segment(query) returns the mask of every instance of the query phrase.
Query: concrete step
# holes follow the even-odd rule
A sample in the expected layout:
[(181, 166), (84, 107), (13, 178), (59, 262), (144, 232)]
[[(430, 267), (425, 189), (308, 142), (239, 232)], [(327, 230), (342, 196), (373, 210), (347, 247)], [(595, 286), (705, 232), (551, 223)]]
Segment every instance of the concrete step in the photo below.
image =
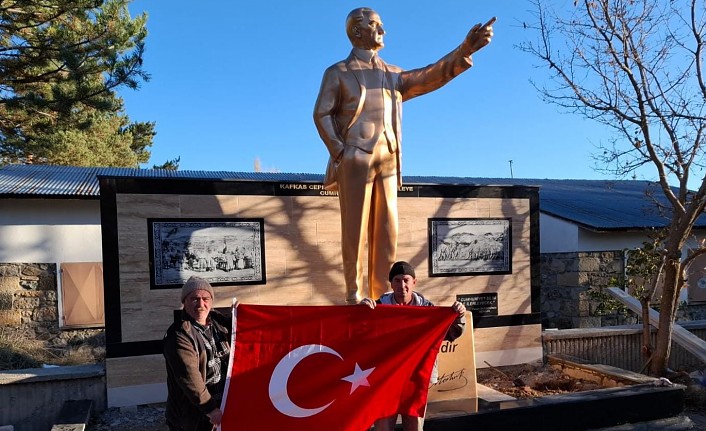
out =
[(628, 423), (611, 427), (594, 429), (588, 431), (670, 431), (693, 430), (698, 429), (693, 421), (687, 415), (680, 415), (678, 416), (650, 421), (634, 423)]
[(51, 431), (85, 431), (88, 424), (93, 406), (92, 400), (69, 400), (64, 402), (59, 415), (51, 429)]

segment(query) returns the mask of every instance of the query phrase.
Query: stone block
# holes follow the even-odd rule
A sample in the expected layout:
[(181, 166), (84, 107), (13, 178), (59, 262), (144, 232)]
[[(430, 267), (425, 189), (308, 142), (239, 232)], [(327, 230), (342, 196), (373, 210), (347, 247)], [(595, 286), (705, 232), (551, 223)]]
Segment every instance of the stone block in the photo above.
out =
[(572, 272), (566, 272), (568, 273), (557, 274), (557, 286), (578, 286), (578, 273)]
[(610, 264), (607, 269), (610, 273), (615, 274), (623, 274), (624, 270), (623, 272), (624, 265), (622, 260), (618, 260), (620, 261), (615, 261)]
[(18, 264), (0, 264), (0, 277), (19, 276), (20, 272), (20, 269)]
[(40, 277), (39, 282), (37, 288), (38, 290), (47, 291), (53, 291), (57, 289), (56, 277), (53, 275), (45, 274), (44, 276)]
[(560, 310), (560, 305), (559, 301), (553, 301), (549, 302), (542, 302), (541, 307), (542, 313), (550, 313), (554, 315), (558, 315)]
[(572, 319), (572, 323), (574, 328), (588, 328), (601, 327), (601, 317), (576, 317)]
[(579, 259), (577, 258), (572, 258), (574, 259), (567, 260), (565, 261), (566, 271), (577, 272), (579, 271)]
[(19, 283), (21, 288), (28, 290), (37, 290), (37, 288), (39, 284), (39, 278), (35, 277), (22, 277)]
[(549, 287), (556, 287), (557, 285), (557, 276), (554, 274), (543, 272), (540, 275), (541, 282), (542, 284), (542, 288)]
[(566, 266), (565, 262), (559, 259), (555, 259), (550, 262), (548, 266), (551, 271), (556, 273), (560, 273), (565, 271), (566, 270)]
[(546, 288), (543, 286), (542, 290), (547, 301), (554, 301), (560, 299), (562, 296), (560, 289), (554, 288)]
[(596, 272), (600, 270), (600, 260), (595, 257), (585, 257), (580, 260), (578, 265), (579, 271), (592, 272)]
[(38, 279), (39, 277), (44, 271), (38, 267), (31, 265), (27, 265), (23, 266), (21, 274), (25, 277), (35, 277)]
[(579, 317), (586, 317), (590, 316), (591, 307), (590, 306), (590, 302), (585, 300), (579, 301), (578, 308)]
[(58, 311), (54, 308), (46, 307), (42, 307), (35, 310), (32, 317), (35, 322), (50, 322), (58, 320)]
[(0, 292), (0, 310), (11, 310), (13, 306), (13, 302), (14, 296), (11, 292)]
[(4, 277), (0, 277), (0, 292), (12, 292), (20, 289), (20, 278), (17, 276), (6, 276)]
[(610, 277), (604, 276), (591, 276), (590, 279), (590, 286), (597, 287), (605, 287), (609, 286), (610, 282)]
[(560, 314), (563, 316), (572, 318), (578, 316), (579, 314), (578, 310), (579, 306), (577, 301), (562, 301), (560, 308)]
[(39, 298), (25, 297), (19, 297), (15, 302), (15, 307), (19, 309), (32, 309), (37, 307), (41, 304)]
[(21, 313), (17, 310), (0, 310), (0, 327), (6, 326), (11, 327), (16, 327), (20, 325), (22, 320), (21, 319)]

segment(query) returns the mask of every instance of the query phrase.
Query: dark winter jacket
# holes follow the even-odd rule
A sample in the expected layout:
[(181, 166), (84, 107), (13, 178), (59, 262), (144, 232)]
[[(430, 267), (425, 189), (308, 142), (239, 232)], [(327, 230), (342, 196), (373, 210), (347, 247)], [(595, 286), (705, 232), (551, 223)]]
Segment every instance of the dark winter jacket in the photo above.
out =
[[(165, 415), (168, 423), (188, 431), (199, 429), (199, 424), (208, 423), (206, 415), (215, 409), (220, 407), (220, 400), (214, 399), (206, 387), (207, 355), (203, 341), (193, 326), (193, 321), (186, 312), (182, 311), (180, 320), (172, 324), (167, 331), (164, 338), (164, 354), (166, 362), (168, 395)], [(223, 339), (230, 341), (232, 325), (231, 318), (213, 310), (209, 314), (212, 330), (220, 332)], [(216, 394), (219, 399), (223, 394)]]

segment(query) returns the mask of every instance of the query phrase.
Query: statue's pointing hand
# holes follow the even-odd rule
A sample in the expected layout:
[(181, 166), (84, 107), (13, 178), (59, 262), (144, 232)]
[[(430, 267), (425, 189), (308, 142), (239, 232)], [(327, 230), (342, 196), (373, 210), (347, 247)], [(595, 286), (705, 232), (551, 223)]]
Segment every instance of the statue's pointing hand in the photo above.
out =
[(478, 51), (490, 43), (493, 36), (493, 28), (492, 26), (496, 20), (496, 17), (492, 17), (487, 23), (483, 24), (478, 23), (471, 28), (460, 48), (464, 57), (467, 57)]

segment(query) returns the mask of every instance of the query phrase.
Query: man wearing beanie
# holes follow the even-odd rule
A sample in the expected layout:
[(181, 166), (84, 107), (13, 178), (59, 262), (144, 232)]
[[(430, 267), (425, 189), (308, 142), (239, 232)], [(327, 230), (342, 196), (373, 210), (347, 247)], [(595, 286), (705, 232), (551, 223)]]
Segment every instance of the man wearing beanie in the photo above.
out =
[[(417, 281), (414, 269), (408, 262), (398, 261), (393, 264), (389, 272), (389, 281), (391, 285), (392, 291), (384, 294), (376, 300), (365, 298), (359, 303), (374, 309), (377, 304), (408, 306), (434, 306), (434, 304), (419, 293), (414, 291)], [(465, 317), (466, 307), (456, 300), (452, 305), (452, 309), (459, 315), (446, 333), (445, 340), (452, 341), (461, 336), (465, 328)], [(402, 415), (403, 431), (422, 431), (425, 418), (414, 416)], [(382, 418), (375, 421), (374, 431), (394, 431), (396, 422), (397, 414), (389, 417)], [(431, 378), (431, 383), (436, 383), (438, 376), (437, 363), (435, 363)]]
[(168, 396), (165, 417), (170, 431), (212, 431), (221, 422), (222, 414), (220, 407), (225, 385), (230, 348), (232, 322), (230, 316), (225, 316), (212, 308), (214, 297), (213, 288), (207, 280), (193, 275), (183, 286), (181, 292), (181, 300), (183, 307), (179, 320), (170, 326), (164, 337), (164, 355), (166, 360)]

